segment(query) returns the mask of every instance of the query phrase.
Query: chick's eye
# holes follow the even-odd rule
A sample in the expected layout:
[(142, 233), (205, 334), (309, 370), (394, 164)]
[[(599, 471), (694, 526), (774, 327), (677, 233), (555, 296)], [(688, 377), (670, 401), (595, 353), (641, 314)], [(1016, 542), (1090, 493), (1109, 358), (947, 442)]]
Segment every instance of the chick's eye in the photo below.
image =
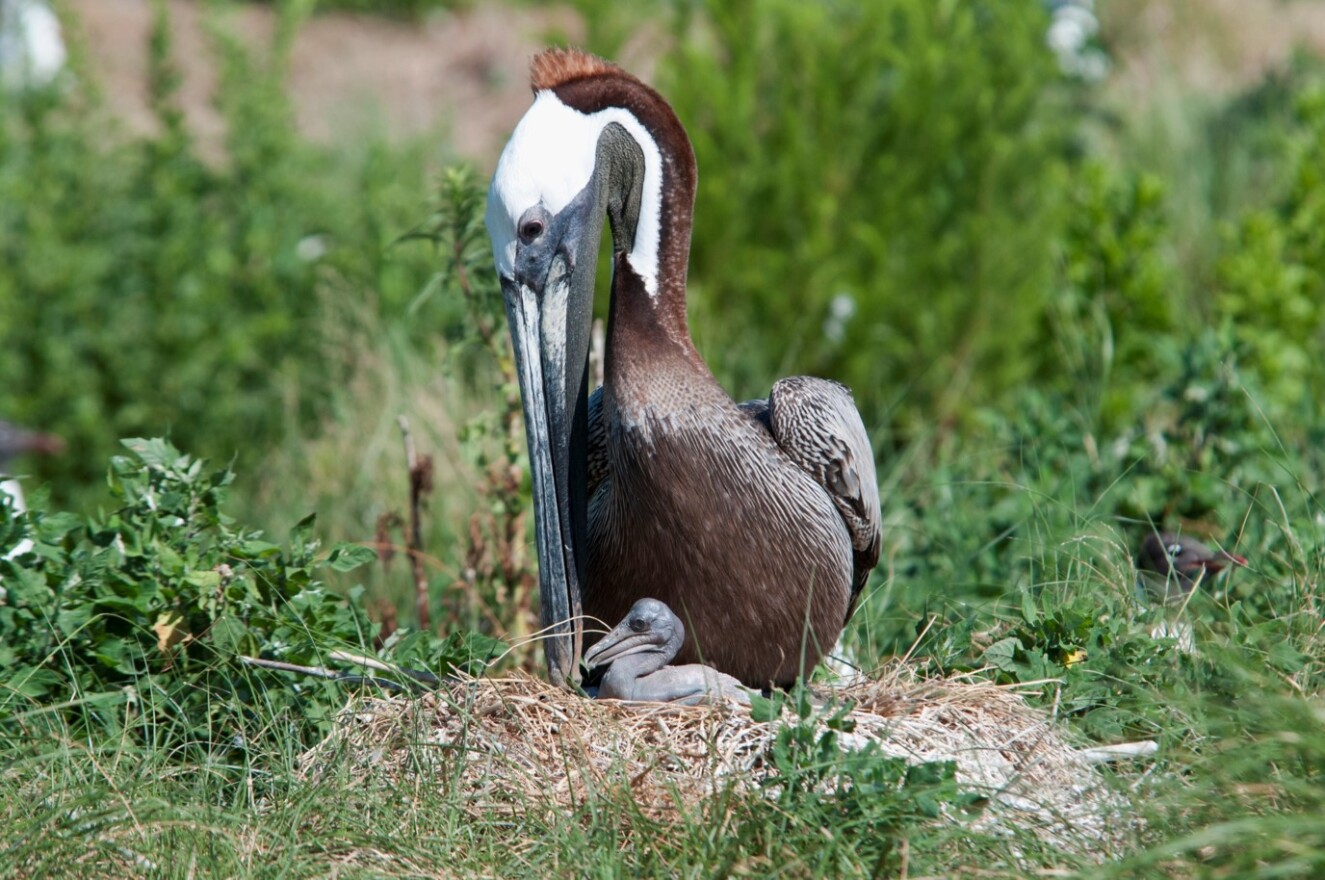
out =
[(632, 618), (629, 623), (630, 629), (635, 632), (644, 632), (647, 628), (647, 622), (641, 618)]
[(1183, 552), (1183, 548), (1181, 544), (1174, 543), (1170, 545), (1166, 548), (1169, 555), (1175, 558), (1180, 556)]

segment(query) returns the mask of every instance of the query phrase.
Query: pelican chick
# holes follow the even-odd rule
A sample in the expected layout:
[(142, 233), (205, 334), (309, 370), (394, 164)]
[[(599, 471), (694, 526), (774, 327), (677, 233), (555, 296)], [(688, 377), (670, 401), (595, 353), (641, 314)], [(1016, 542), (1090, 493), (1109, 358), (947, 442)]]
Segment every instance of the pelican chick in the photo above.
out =
[(685, 630), (681, 621), (664, 602), (645, 597), (634, 604), (625, 619), (584, 654), (584, 663), (592, 670), (606, 666), (597, 696), (602, 698), (642, 702), (665, 702), (686, 705), (712, 704), (730, 700), (749, 705), (749, 692), (733, 677), (701, 664), (666, 665), (676, 656), (685, 640)]

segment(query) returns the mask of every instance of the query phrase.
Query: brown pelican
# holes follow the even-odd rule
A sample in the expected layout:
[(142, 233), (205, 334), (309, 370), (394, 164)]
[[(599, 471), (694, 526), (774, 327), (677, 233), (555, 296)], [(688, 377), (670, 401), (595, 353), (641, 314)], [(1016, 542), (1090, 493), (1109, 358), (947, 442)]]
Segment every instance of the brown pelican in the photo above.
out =
[(1167, 532), (1150, 532), (1143, 540), (1137, 562), (1140, 584), (1153, 599), (1169, 604), (1182, 602), (1207, 575), (1212, 577), (1230, 563), (1240, 566), (1248, 565), (1245, 557), (1222, 550), (1213, 550), (1194, 538)]
[[(696, 179), (694, 151), (675, 113), (658, 93), (615, 66), (577, 50), (549, 50), (533, 59), (534, 100), (501, 155), (489, 194), (487, 218), (514, 344), (530, 451), (543, 621), (554, 635), (546, 641), (550, 675), (558, 684), (574, 681), (580, 648), (580, 614), (620, 621), (639, 598), (655, 597), (676, 610), (689, 632), (678, 662), (705, 662), (751, 686), (786, 685), (810, 669), (835, 642), (880, 551), (880, 515), (873, 453), (848, 389), (831, 381), (798, 377), (777, 382), (767, 400), (738, 405), (718, 384), (691, 341), (685, 310), (686, 277)], [(610, 221), (613, 261), (604, 386), (588, 394), (587, 355), (598, 248), (604, 216)]]
[(669, 702), (684, 705), (697, 705), (730, 699), (747, 705), (750, 701), (749, 694), (736, 679), (703, 664), (667, 665), (681, 649), (685, 639), (685, 628), (667, 605), (655, 599), (645, 598), (636, 602), (622, 622), (585, 653), (584, 662), (590, 671), (607, 666), (596, 695), (601, 698), (646, 702)]

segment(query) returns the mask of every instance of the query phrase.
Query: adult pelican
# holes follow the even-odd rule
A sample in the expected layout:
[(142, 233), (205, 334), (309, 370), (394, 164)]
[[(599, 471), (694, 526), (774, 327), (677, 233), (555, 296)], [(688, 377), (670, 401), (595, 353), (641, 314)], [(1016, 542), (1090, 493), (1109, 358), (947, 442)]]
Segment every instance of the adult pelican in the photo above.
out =
[[(686, 320), (686, 280), (697, 167), (690, 141), (672, 109), (657, 92), (610, 63), (577, 50), (548, 50), (532, 62), (533, 101), (501, 155), (489, 193), (487, 219), (514, 344), (530, 453), (543, 621), (553, 635), (545, 642), (552, 681), (574, 682), (581, 645), (580, 614), (617, 622), (642, 598), (656, 598), (676, 612), (688, 634), (676, 660), (706, 663), (752, 687), (789, 684), (812, 668), (837, 639), (880, 552), (880, 514), (873, 452), (849, 391), (837, 383), (802, 376), (780, 380), (767, 399), (738, 404), (720, 387), (693, 344)], [(588, 394), (587, 357), (597, 257), (604, 216), (611, 222), (613, 265), (603, 387)]]

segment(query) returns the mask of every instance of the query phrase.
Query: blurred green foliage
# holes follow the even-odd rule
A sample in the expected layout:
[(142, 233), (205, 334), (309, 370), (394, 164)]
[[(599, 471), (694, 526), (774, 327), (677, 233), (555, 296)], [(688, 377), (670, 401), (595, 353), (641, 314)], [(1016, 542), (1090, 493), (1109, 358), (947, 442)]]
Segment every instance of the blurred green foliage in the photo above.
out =
[(1273, 416), (1282, 416), (1299, 405), (1318, 406), (1325, 373), (1320, 352), (1325, 351), (1325, 87), (1319, 84), (1304, 91), (1298, 98), (1296, 118), (1285, 147), (1287, 184), (1271, 207), (1251, 212), (1228, 230), (1227, 252), (1219, 264), (1220, 291), (1218, 305), (1222, 314), (1233, 324), (1235, 337), (1246, 346), (1249, 360), (1265, 384)]
[[(1168, 229), (1163, 212), (1164, 185), (1151, 174), (1127, 174), (1095, 159), (1076, 168), (1067, 191), (1067, 220), (1060, 234), (1060, 282), (1044, 313), (1036, 351), (1041, 359), (1038, 380), (1071, 396), (1077, 404), (1105, 419), (1128, 418), (1134, 413), (1131, 398), (1137, 383), (1155, 380), (1164, 370), (1153, 349), (1156, 338), (1172, 338), (1182, 306), (1175, 268), (1163, 250)], [(1108, 382), (1115, 370), (1129, 380), (1122, 383)]]
[[(892, 421), (911, 427), (1003, 400), (1032, 367), (1025, 354), (1052, 283), (1055, 245), (1062, 218), (1067, 121), (1055, 99), (1056, 69), (1043, 44), (1047, 19), (1037, 3), (949, 3), (909, 0), (868, 3), (744, 0), (734, 3), (699, 3), (678, 27), (678, 50), (665, 57), (658, 83), (692, 134), (700, 170), (692, 261), (692, 311), (698, 343), (744, 396), (764, 393), (777, 369), (834, 375), (852, 386), (870, 425)], [(734, 332), (749, 340), (778, 340), (760, 360), (739, 356), (747, 347), (726, 344)]]
[[(81, 86), (0, 97), (0, 326), (0, 413), (64, 435), (69, 454), (42, 463), (60, 498), (88, 491), (120, 436), (166, 432), (181, 446), (213, 457), (253, 460), (287, 428), (312, 425), (345, 375), (344, 359), (329, 348), (327, 292), (334, 287), (402, 311), (433, 271), (427, 254), (390, 246), (416, 216), (427, 173), (421, 152), (368, 146), (356, 156), (318, 150), (296, 137), (280, 61), (297, 19), (278, 31), (273, 56), (265, 59), (217, 29), (215, 39), (223, 62), (219, 104), (228, 125), (225, 163), (207, 159), (186, 129), (174, 95), (177, 82), (163, 7), (159, 9), (152, 45), (151, 96), (161, 131), (153, 136), (127, 138)], [(436, 330), (458, 329), (462, 311), (434, 298), (421, 313)]]

